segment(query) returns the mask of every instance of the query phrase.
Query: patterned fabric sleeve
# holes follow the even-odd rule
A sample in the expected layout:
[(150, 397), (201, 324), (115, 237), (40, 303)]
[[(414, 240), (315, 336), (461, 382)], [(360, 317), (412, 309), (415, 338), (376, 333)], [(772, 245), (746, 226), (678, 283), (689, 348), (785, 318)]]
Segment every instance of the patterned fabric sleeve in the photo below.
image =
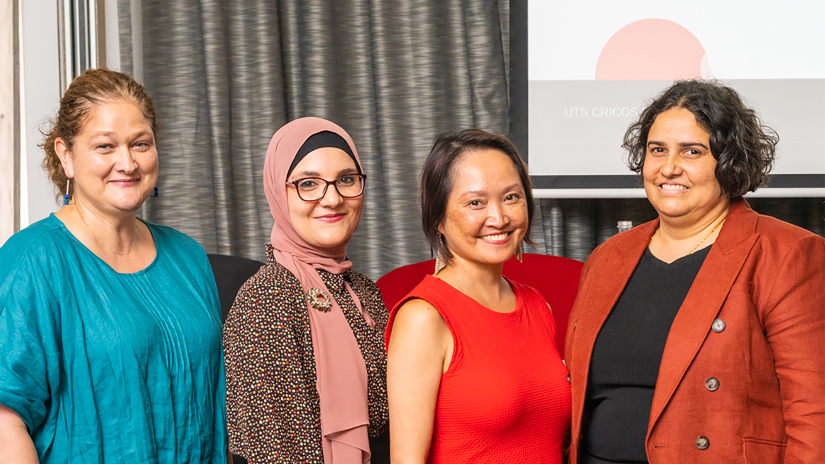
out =
[(273, 262), (264, 267), (241, 288), (224, 327), (227, 417), (231, 452), (247, 458), (250, 463), (267, 462), (285, 462), (322, 463), (319, 399), (315, 385), (316, 380), (308, 317), (298, 281), (284, 268)]

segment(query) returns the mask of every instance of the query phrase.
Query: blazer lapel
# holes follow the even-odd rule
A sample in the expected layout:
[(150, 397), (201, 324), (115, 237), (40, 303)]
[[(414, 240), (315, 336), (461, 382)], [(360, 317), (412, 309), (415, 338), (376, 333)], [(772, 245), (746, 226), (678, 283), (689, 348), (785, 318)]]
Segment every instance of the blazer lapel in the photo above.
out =
[(714, 319), (718, 313), (758, 237), (755, 233), (757, 214), (751, 210), (744, 200), (739, 200), (732, 203), (726, 222), (694, 281), (670, 329), (660, 367), (652, 404), (648, 433), (648, 438), (661, 414), (706, 338)]
[[(588, 295), (584, 301), (576, 301), (576, 305), (587, 309), (580, 312), (575, 321), (570, 320), (574, 327), (571, 358), (575, 360), (575, 366), (569, 366), (572, 375), (576, 371), (576, 379), (587, 379), (595, 341), (602, 327), (622, 293), (658, 226), (658, 220), (654, 220), (629, 231), (626, 236), (605, 244), (604, 254), (599, 261), (598, 267), (592, 270), (593, 274), (586, 289), (580, 289), (579, 295)], [(573, 397), (578, 399), (573, 405), (574, 430), (578, 430), (578, 421), (583, 411), (587, 380), (573, 380)]]

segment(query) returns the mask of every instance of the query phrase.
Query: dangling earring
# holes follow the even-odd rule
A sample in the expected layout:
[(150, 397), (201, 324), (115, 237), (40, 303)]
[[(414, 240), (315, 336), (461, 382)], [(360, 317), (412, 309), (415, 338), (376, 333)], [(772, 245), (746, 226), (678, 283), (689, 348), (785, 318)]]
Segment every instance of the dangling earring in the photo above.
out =
[(515, 251), (515, 256), (517, 260), (521, 263), (523, 263), (523, 259), (522, 242), (520, 242), (517, 247)]
[(159, 190), (157, 186), (154, 187), (152, 198), (157, 198), (159, 195)]
[(67, 182), (66, 193), (64, 196), (64, 205), (69, 205), (69, 196), (70, 182), (70, 178), (67, 178)]
[(436, 252), (436, 255), (435, 270), (433, 275), (435, 275), (446, 267), (446, 263), (444, 259), (440, 250)]
[[(433, 276), (445, 268), (447, 264), (439, 248), (436, 253), (435, 273), (434, 271)], [(443, 235), (439, 233), (439, 241), (444, 245)]]

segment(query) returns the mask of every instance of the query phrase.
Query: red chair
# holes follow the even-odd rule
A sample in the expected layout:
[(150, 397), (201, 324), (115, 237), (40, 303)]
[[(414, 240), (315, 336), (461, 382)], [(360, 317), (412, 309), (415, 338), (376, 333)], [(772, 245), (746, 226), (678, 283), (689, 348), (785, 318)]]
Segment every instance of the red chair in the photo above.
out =
[[(523, 264), (513, 258), (504, 264), (503, 274), (509, 279), (537, 289), (551, 306), (556, 324), (556, 336), (559, 352), (563, 354), (565, 337), (569, 314), (578, 291), (579, 281), (583, 263), (579, 261), (567, 258), (537, 254), (523, 254)], [(381, 277), (376, 283), (381, 291), (386, 307), (390, 310), (410, 292), (424, 277), (433, 273), (435, 260), (430, 260), (397, 268)]]

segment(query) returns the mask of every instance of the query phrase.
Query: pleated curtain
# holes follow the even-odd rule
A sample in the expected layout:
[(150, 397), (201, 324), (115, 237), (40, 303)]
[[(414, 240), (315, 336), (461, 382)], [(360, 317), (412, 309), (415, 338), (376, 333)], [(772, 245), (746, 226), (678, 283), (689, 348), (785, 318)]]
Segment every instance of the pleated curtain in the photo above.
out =
[[(364, 214), (347, 252), (356, 269), (375, 279), (396, 267), (432, 257), (421, 230), (417, 191), (421, 166), (437, 133), (476, 127), (506, 136), (508, 131), (509, 2), (490, 0), (119, 0), (118, 7), (122, 70), (138, 77), (154, 100), (161, 127), (157, 140), (160, 157), (159, 197), (147, 201), (144, 214), (150, 221), (174, 227), (198, 240), (208, 252), (262, 259), (273, 222), (263, 193), (262, 170), (267, 145), (274, 132), (286, 122), (304, 116), (317, 116), (337, 122), (353, 136), (368, 177)], [(540, 200), (531, 233), (538, 246), (533, 251), (585, 260), (594, 247), (616, 233), (616, 220), (630, 220), (637, 224), (656, 217), (647, 200)], [(822, 200), (798, 200), (796, 221), (822, 235)]]

